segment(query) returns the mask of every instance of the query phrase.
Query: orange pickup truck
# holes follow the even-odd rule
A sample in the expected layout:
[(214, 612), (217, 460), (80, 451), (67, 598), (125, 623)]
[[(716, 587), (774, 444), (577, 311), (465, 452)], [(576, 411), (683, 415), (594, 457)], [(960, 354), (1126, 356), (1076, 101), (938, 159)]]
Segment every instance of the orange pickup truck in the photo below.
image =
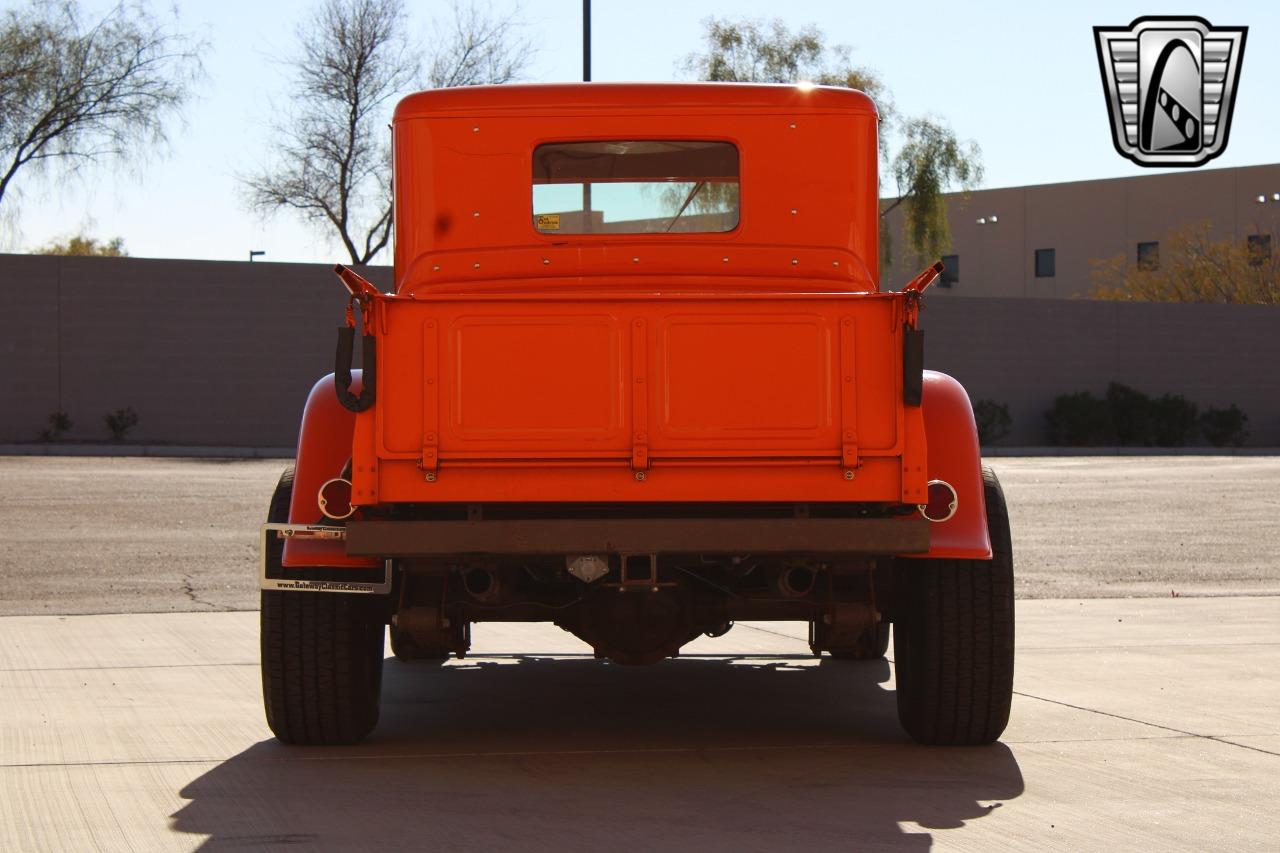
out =
[[(472, 622), (551, 621), (617, 664), (653, 664), (700, 635), (721, 636), (739, 620), (806, 621), (812, 654), (854, 660), (884, 656), (893, 626), (898, 708), (905, 731), (925, 744), (993, 742), (1008, 722), (1013, 670), (1013, 580), (1007, 515), (999, 483), (982, 465), (969, 397), (951, 377), (924, 369), (919, 303), (939, 264), (896, 293), (879, 290), (877, 116), (873, 103), (858, 91), (805, 86), (592, 84), (473, 87), (416, 93), (397, 105), (393, 125), (395, 214), (394, 292), (383, 293), (346, 267), (335, 270), (351, 296), (333, 373), (315, 384), (303, 412), (296, 462), (281, 478), (262, 532), (262, 673), (267, 719), (276, 736), (292, 744), (351, 743), (376, 726), (386, 625), (397, 658), (439, 661), (468, 652)], [(351, 368), (358, 336), (363, 370)]]

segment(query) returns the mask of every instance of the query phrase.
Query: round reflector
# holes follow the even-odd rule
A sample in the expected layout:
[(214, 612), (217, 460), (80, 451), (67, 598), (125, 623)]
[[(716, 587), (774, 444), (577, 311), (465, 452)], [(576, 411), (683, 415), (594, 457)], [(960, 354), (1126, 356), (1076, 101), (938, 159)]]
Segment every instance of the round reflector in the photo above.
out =
[(351, 503), (352, 485), (350, 481), (342, 478), (336, 478), (328, 481), (321, 486), (318, 495), (318, 505), (323, 515), (330, 519), (341, 520), (350, 517), (356, 509)]
[(955, 514), (958, 504), (958, 496), (954, 488), (947, 482), (940, 480), (933, 480), (928, 483), (927, 491), (928, 503), (918, 505), (919, 510), (924, 518), (935, 523), (947, 521)]

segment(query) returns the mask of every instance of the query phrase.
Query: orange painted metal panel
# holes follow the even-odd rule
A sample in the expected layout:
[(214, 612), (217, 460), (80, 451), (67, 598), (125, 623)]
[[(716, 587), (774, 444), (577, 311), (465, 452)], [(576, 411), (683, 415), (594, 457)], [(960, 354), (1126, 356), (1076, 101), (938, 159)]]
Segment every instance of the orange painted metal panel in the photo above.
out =
[(981, 471), (981, 458), (976, 427), (969, 398), (963, 387), (953, 377), (934, 371), (925, 371), (923, 399), (921, 408), (928, 437), (928, 478), (945, 480), (955, 488), (958, 497), (957, 510), (952, 519), (931, 526), (931, 550), (924, 556), (976, 559), (990, 559), (991, 551)]
[[(839, 487), (819, 492), (848, 500), (899, 501), (904, 491), (899, 475), (891, 483), (862, 477), (860, 466), (868, 458), (899, 458), (910, 451), (901, 434), (901, 330), (893, 321), (895, 296), (818, 293), (807, 299), (789, 293), (747, 300), (676, 299), (645, 293), (643, 299), (603, 298), (569, 303), (517, 293), (476, 303), (465, 299), (388, 298), (384, 308), (389, 331), (427, 329), (417, 362), (407, 358), (383, 361), (379, 373), (378, 404), (366, 416), (377, 421), (380, 407), (395, 407), (396, 417), (382, 417), (376, 454), (385, 478), (391, 476), (387, 462), (415, 461), (423, 472), (412, 495), (393, 498), (418, 502), (457, 502), (464, 481), (481, 462), (512, 467), (535, 462), (618, 467), (609, 476), (630, 478), (632, 469), (680, 466), (704, 469), (694, 490), (682, 496), (661, 488), (662, 498), (628, 489), (626, 500), (736, 500), (741, 493), (736, 475), (723, 466), (730, 462), (749, 467), (822, 466)], [(597, 499), (581, 491), (580, 478), (565, 488), (548, 473), (533, 499), (552, 502)], [(855, 358), (859, 342), (882, 357)], [(406, 421), (418, 430), (416, 445)]]
[[(402, 101), (394, 118), (396, 287), (399, 294), (454, 287), (489, 288), (516, 280), (582, 278), (577, 287), (592, 287), (591, 277), (616, 274), (705, 275), (713, 281), (727, 272), (740, 277), (783, 276), (843, 290), (874, 291), (878, 277), (878, 184), (875, 109), (866, 95), (851, 90), (786, 86), (693, 86), (677, 84), (471, 87), (462, 96), (447, 90), (420, 93)], [(540, 233), (532, 224), (532, 151), (543, 142), (666, 139), (726, 141), (739, 148), (742, 213), (738, 227), (729, 232), (637, 235)]]
[[(297, 449), (294, 486), (288, 521), (293, 524), (315, 524), (324, 520), (318, 505), (318, 490), (325, 481), (340, 475), (353, 452), (353, 438), (357, 418), (339, 404), (335, 394), (333, 374), (329, 374), (317, 382), (310, 391), (304, 410)], [(283, 565), (287, 567), (320, 565), (359, 568), (380, 566), (380, 560), (346, 556), (344, 542), (332, 540), (290, 540), (285, 541)], [(362, 385), (362, 373), (357, 370), (353, 372), (352, 392), (359, 395)], [(353, 494), (353, 502), (365, 498), (357, 492)], [(365, 460), (364, 466), (376, 465), (375, 461)]]

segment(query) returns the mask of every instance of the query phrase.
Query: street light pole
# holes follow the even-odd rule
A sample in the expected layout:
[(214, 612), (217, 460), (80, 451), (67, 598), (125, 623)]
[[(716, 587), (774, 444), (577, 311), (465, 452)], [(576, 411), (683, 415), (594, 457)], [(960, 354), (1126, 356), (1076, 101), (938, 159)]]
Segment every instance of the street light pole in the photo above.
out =
[(591, 82), (591, 0), (583, 0), (583, 82)]

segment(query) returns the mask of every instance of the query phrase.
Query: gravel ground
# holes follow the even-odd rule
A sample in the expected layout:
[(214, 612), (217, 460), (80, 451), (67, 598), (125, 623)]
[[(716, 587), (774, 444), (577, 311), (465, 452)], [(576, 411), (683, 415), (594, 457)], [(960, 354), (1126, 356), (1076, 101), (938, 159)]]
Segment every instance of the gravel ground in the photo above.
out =
[[(253, 609), (257, 606), (256, 573), (257, 530), (283, 461), (83, 457), (0, 457), (0, 483), (9, 497), (0, 506), (0, 615)], [(1176, 595), (1280, 594), (1280, 457), (1161, 457), (999, 458), (991, 461), (1005, 487), (1011, 511), (1019, 596), (1025, 598), (1085, 598)]]

